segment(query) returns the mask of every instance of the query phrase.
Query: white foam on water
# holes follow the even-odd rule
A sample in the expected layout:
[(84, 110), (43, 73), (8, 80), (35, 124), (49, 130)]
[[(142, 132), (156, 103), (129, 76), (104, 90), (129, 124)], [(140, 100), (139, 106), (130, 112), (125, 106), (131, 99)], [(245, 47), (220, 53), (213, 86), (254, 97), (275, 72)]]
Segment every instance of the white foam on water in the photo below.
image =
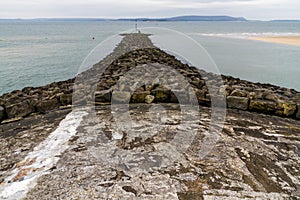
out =
[(50, 169), (57, 163), (61, 154), (69, 147), (68, 143), (69, 139), (77, 133), (76, 129), (78, 128), (84, 116), (85, 116), (89, 113), (83, 109), (81, 110), (77, 109), (68, 114), (65, 119), (61, 121), (57, 129), (53, 132), (43, 141), (37, 146), (25, 157), (23, 161), (19, 163), (19, 167), (13, 170), (10, 176), (5, 179), (4, 183), (0, 187), (0, 199), (12, 200), (24, 198), (29, 190), (35, 187), (38, 178), (43, 175), (48, 174)]

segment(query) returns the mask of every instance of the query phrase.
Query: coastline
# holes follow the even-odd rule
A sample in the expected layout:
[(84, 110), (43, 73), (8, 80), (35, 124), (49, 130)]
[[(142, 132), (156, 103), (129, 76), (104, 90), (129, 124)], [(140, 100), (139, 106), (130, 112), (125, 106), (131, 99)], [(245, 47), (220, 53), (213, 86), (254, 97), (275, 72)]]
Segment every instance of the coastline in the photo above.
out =
[(251, 40), (255, 40), (257, 41), (273, 43), (280, 44), (291, 45), (296, 46), (300, 46), (300, 36), (262, 36), (258, 37), (248, 37), (247, 39)]

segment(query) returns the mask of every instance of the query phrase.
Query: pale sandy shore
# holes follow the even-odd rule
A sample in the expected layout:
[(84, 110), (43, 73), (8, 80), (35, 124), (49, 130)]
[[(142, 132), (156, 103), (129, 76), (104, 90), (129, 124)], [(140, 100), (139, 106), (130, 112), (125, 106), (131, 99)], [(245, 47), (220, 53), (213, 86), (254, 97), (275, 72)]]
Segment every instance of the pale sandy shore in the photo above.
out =
[(300, 36), (265, 36), (261, 37), (249, 37), (248, 39), (260, 41), (267, 42), (282, 44), (292, 45), (299, 46), (300, 46)]

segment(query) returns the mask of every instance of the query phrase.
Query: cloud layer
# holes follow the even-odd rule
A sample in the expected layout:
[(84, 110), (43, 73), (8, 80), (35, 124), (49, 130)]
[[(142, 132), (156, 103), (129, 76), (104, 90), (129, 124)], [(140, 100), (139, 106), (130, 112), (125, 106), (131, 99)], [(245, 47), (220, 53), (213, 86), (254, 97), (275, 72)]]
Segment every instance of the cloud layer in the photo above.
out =
[(223, 15), (240, 16), (252, 19), (300, 19), (300, 1), (294, 0), (200, 0), (184, 0), (186, 1), (178, 0), (122, 0), (124, 1), (116, 0), (87, 0), (83, 1), (75, 0), (65, 0), (61, 1), (53, 0), (29, 0), (25, 1), (21, 0), (12, 0), (8, 1), (0, 1), (0, 18), (28, 18), (51, 17), (109, 17), (113, 18), (126, 17), (167, 17), (179, 15)]

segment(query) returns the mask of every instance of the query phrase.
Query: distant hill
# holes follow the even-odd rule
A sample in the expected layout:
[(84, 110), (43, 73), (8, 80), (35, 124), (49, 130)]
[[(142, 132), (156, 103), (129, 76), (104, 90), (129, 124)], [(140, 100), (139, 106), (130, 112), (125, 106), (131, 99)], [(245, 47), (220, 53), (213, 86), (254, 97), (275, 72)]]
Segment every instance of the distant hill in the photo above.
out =
[(66, 22), (87, 21), (247, 21), (245, 18), (241, 17), (221, 16), (197, 16), (194, 15), (190, 16), (180, 16), (168, 18), (128, 18), (114, 19), (94, 18), (46, 18), (26, 19), (0, 19), (0, 21), (9, 21), (7, 22), (13, 21), (11, 22), (17, 21), (15, 22), (23, 21), (27, 21), (56, 22), (63, 21), (61, 22)]
[(237, 17), (223, 16), (176, 16), (178, 17), (164, 18), (126, 18), (118, 19), (118, 21), (247, 21), (245, 18), (241, 17), (235, 18)]

